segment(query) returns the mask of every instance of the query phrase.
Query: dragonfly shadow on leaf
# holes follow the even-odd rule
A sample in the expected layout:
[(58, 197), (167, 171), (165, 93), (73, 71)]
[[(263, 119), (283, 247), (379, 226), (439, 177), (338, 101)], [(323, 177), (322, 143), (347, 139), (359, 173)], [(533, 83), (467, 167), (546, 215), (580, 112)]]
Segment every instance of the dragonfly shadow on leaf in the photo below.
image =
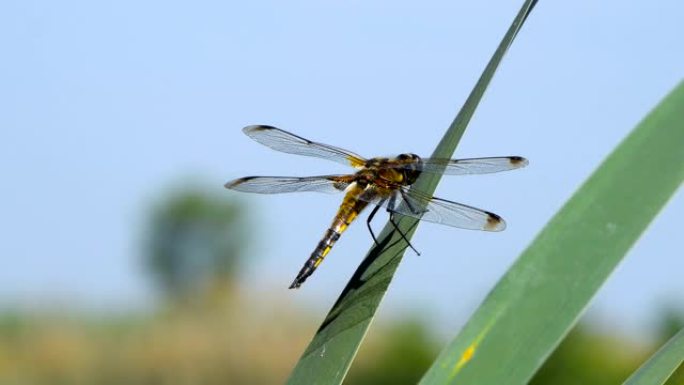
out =
[[(388, 232), (382, 231), (377, 243), (371, 248), (345, 287), (326, 318), (318, 329), (317, 334), (327, 334), (327, 340), (372, 317), (373, 313), (371, 304), (376, 296), (382, 296), (386, 288), (389, 284), (405, 250), (408, 246), (396, 229), (389, 224), (387, 226)], [(409, 226), (402, 226), (408, 234), (414, 231), (418, 223), (418, 219), (403, 217), (398, 221), (400, 226), (405, 219)], [(320, 345), (314, 344), (309, 346), (305, 354), (310, 354), (319, 349)], [(346, 315), (342, 318), (338, 318), (342, 314)], [(350, 318), (349, 314), (354, 314)]]

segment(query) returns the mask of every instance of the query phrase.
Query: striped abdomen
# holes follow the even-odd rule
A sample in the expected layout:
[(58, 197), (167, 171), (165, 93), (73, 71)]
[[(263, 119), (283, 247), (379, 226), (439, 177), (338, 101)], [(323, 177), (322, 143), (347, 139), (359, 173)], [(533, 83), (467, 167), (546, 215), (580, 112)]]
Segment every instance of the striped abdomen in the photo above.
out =
[(327, 229), (325, 234), (291, 285), (289, 289), (298, 288), (309, 277), (320, 264), (336, 242), (349, 225), (365, 207), (369, 203), (357, 199), (357, 197), (364, 189), (358, 186), (354, 186), (347, 193), (329, 229)]

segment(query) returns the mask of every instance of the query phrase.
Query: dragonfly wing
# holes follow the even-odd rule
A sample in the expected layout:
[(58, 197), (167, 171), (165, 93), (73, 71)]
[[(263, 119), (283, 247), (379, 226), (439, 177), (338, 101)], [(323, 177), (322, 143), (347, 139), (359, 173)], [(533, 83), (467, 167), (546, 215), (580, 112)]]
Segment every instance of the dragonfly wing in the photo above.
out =
[(326, 175), (324, 176), (298, 177), (262, 176), (253, 176), (240, 178), (227, 182), (224, 186), (229, 189), (245, 192), (268, 194), (314, 191), (312, 192), (337, 193), (345, 190), (349, 184), (354, 181), (354, 175)]
[(334, 161), (357, 168), (360, 168), (365, 165), (366, 160), (362, 157), (349, 151), (333, 146), (315, 142), (309, 140), (275, 127), (264, 125), (252, 125), (244, 128), (243, 132), (251, 138), (260, 143), (275, 150), (287, 153), (321, 158)]
[(422, 220), (464, 229), (468, 229), (490, 231), (501, 231), (505, 229), (506, 225), (503, 219), (496, 214), (480, 209), (455, 202), (434, 197), (430, 197), (408, 189), (403, 189), (398, 192), (400, 200), (396, 199), (392, 208), (388, 206), (392, 203), (390, 199), (384, 204), (391, 211), (399, 214), (418, 218)]
[(493, 173), (521, 168), (528, 165), (528, 160), (522, 157), (516, 156), (508, 156), (506, 157), (491, 157), (481, 158), (459, 159), (427, 158), (422, 160), (422, 164), (418, 170), (433, 173), (442, 173), (446, 175), (456, 175), (479, 174)]

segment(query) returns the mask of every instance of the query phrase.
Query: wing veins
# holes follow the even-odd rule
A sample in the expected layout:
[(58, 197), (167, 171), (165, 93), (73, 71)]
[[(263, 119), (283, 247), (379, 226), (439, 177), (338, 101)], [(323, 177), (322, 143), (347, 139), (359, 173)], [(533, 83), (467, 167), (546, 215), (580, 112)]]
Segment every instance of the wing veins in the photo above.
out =
[(298, 177), (278, 176), (253, 176), (240, 178), (227, 182), (224, 186), (229, 189), (245, 192), (268, 194), (299, 192), (310, 192), (337, 193), (345, 190), (350, 183), (354, 182), (356, 176), (352, 175), (325, 175), (321, 176)]
[[(437, 158), (428, 158), (422, 159), (418, 168), (421, 172), (438, 173), (448, 175), (468, 175), (494, 173), (499, 172), (513, 170), (524, 167), (528, 165), (527, 159), (517, 156), (507, 156), (505, 157), (495, 157), (475, 158), (459, 159)], [(413, 167), (415, 163), (396, 165), (390, 163), (387, 167), (406, 168)]]
[(316, 157), (333, 161), (357, 168), (361, 168), (365, 164), (366, 160), (362, 157), (350, 151), (338, 147), (309, 140), (284, 130), (272, 126), (262, 125), (254, 125), (243, 128), (243, 132), (251, 138), (259, 143), (277, 151), (293, 154), (307, 156)]
[(466, 229), (490, 231), (501, 231), (505, 229), (505, 222), (501, 217), (491, 212), (463, 204), (435, 197), (431, 197), (410, 189), (402, 187), (400, 191), (393, 192), (396, 196), (394, 207), (390, 207), (388, 203), (391, 199), (380, 201), (376, 198), (370, 202), (387, 208), (391, 212), (420, 219), (425, 221)]

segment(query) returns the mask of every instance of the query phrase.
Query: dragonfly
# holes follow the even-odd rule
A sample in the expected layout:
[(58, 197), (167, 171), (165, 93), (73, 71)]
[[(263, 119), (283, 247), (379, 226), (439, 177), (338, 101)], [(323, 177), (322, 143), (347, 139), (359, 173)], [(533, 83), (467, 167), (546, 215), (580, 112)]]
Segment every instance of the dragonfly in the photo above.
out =
[(343, 200), (330, 226), (292, 283), (290, 289), (299, 288), (321, 263), (346, 229), (368, 205), (374, 206), (367, 219), (367, 226), (376, 244), (378, 243), (370, 223), (377, 211), (382, 207), (389, 213), (390, 222), (408, 245), (418, 254), (396, 223), (395, 215), (410, 216), (421, 220), (464, 229), (491, 231), (503, 231), (506, 226), (504, 220), (494, 213), (452, 201), (430, 196), (410, 188), (422, 173), (436, 173), (448, 175), (486, 174), (522, 168), (528, 164), (528, 159), (518, 156), (491, 157), (463, 159), (433, 158), (422, 158), (412, 153), (404, 153), (394, 157), (376, 157), (367, 159), (345, 149), (309, 140), (281, 129), (267, 125), (252, 125), (244, 128), (243, 132), (255, 141), (272, 149), (286, 153), (321, 158), (351, 166), (358, 171), (352, 174), (309, 176), (248, 176), (229, 181), (224, 185), (228, 189), (251, 193), (270, 194), (300, 192), (345, 193)]

